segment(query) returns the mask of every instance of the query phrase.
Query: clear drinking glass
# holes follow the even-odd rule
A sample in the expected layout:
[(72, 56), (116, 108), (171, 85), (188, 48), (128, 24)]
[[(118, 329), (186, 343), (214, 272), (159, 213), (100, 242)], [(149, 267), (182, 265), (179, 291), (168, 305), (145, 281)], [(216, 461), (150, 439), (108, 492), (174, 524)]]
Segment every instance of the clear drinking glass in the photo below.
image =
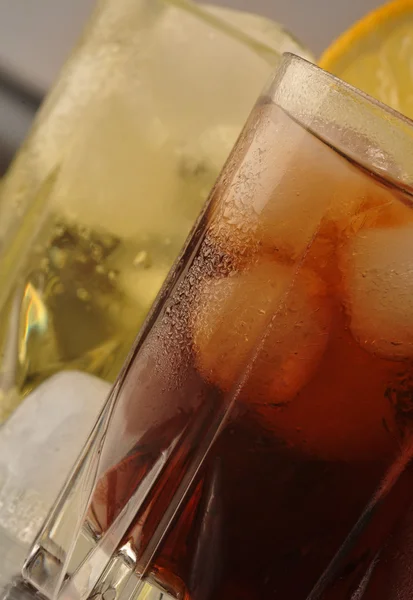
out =
[(271, 21), (254, 15), (198, 5), (182, 0), (100, 0), (84, 35), (38, 115), (32, 132), (5, 178), (0, 191), (0, 423), (4, 421), (26, 395), (51, 376), (64, 370), (80, 370), (113, 383), (127, 355), (136, 333), (159, 290), (248, 115), (259, 92), (285, 49), (306, 54), (287, 32)]
[(409, 465), (412, 454), (413, 362), (413, 166), (413, 122), (294, 55), (286, 55), (272, 82), (257, 103), (192, 234), (162, 290), (64, 491), (37, 539), (24, 568), (24, 578), (50, 599), (99, 597), (124, 600), (169, 597), (195, 600), (330, 599), (360, 599), (382, 546), (413, 498), (413, 474)]

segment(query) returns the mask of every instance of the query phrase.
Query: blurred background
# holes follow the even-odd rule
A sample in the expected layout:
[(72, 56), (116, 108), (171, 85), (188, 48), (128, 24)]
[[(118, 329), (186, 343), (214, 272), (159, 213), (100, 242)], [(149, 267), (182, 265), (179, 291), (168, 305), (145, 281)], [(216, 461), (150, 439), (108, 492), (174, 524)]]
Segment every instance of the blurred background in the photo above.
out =
[[(3, 171), (26, 134), (38, 106), (54, 80), (67, 55), (79, 36), (83, 26), (94, 5), (96, 0), (0, 0), (0, 173)], [(328, 44), (352, 23), (364, 14), (383, 3), (379, 0), (217, 0), (209, 2), (266, 15), (286, 26), (298, 39), (318, 56)]]

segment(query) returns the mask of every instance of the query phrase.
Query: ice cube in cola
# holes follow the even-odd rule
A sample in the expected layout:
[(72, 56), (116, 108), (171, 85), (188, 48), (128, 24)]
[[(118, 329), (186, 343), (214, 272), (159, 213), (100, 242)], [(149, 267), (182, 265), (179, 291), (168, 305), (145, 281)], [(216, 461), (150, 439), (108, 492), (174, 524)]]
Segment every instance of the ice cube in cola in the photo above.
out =
[(139, 343), (119, 400), (118, 413), (108, 434), (102, 468), (88, 516), (88, 528), (99, 536), (108, 531), (140, 487), (146, 491), (121, 545), (133, 550), (137, 571), (174, 597), (198, 600), (258, 600), (264, 598), (306, 600), (316, 588), (320, 593), (334, 582), (334, 600), (349, 599), (366, 568), (378, 553), (398, 516), (411, 499), (412, 475), (409, 470), (413, 380), (411, 340), (413, 271), (411, 254), (413, 223), (410, 199), (388, 181), (359, 167), (269, 101), (257, 105), (219, 182), (176, 275), (170, 280), (169, 297), (155, 311), (145, 340)]

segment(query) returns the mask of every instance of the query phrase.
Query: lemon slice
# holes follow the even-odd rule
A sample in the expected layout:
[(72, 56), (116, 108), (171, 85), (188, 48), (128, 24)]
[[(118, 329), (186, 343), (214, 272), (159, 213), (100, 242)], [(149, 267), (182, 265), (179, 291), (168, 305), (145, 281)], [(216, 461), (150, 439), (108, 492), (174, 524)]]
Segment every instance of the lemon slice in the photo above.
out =
[(319, 62), (320, 66), (409, 117), (413, 119), (413, 0), (394, 0), (367, 15), (338, 38), (324, 53)]

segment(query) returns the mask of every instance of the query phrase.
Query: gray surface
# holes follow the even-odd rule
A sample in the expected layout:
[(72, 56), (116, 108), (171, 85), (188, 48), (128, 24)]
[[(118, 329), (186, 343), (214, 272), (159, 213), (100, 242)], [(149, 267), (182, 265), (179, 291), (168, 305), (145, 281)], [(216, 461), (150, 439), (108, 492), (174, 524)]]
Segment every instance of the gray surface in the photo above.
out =
[(32, 122), (33, 116), (38, 105), (34, 100), (19, 92), (8, 85), (0, 81), (0, 175), (3, 173), (16, 149), (21, 143)]
[[(0, 67), (13, 74), (32, 88), (39, 90), (47, 89), (55, 77), (64, 59), (78, 36), (86, 17), (90, 12), (95, 0), (0, 0)], [(314, 52), (318, 54), (342, 31), (368, 11), (383, 3), (379, 0), (206, 0), (212, 3), (226, 5), (240, 9), (264, 14), (282, 23)]]
[(355, 21), (371, 10), (384, 3), (379, 0), (225, 0), (221, 1), (207, 0), (211, 3), (218, 4), (225, 4), (231, 7), (263, 14), (276, 20), (284, 25), (303, 43), (318, 56), (329, 44), (335, 38)]
[(64, 60), (80, 33), (82, 26), (94, 4), (94, 0), (0, 0), (0, 70), (4, 70), (11, 76), (15, 77), (36, 92), (41, 92), (49, 87)]

